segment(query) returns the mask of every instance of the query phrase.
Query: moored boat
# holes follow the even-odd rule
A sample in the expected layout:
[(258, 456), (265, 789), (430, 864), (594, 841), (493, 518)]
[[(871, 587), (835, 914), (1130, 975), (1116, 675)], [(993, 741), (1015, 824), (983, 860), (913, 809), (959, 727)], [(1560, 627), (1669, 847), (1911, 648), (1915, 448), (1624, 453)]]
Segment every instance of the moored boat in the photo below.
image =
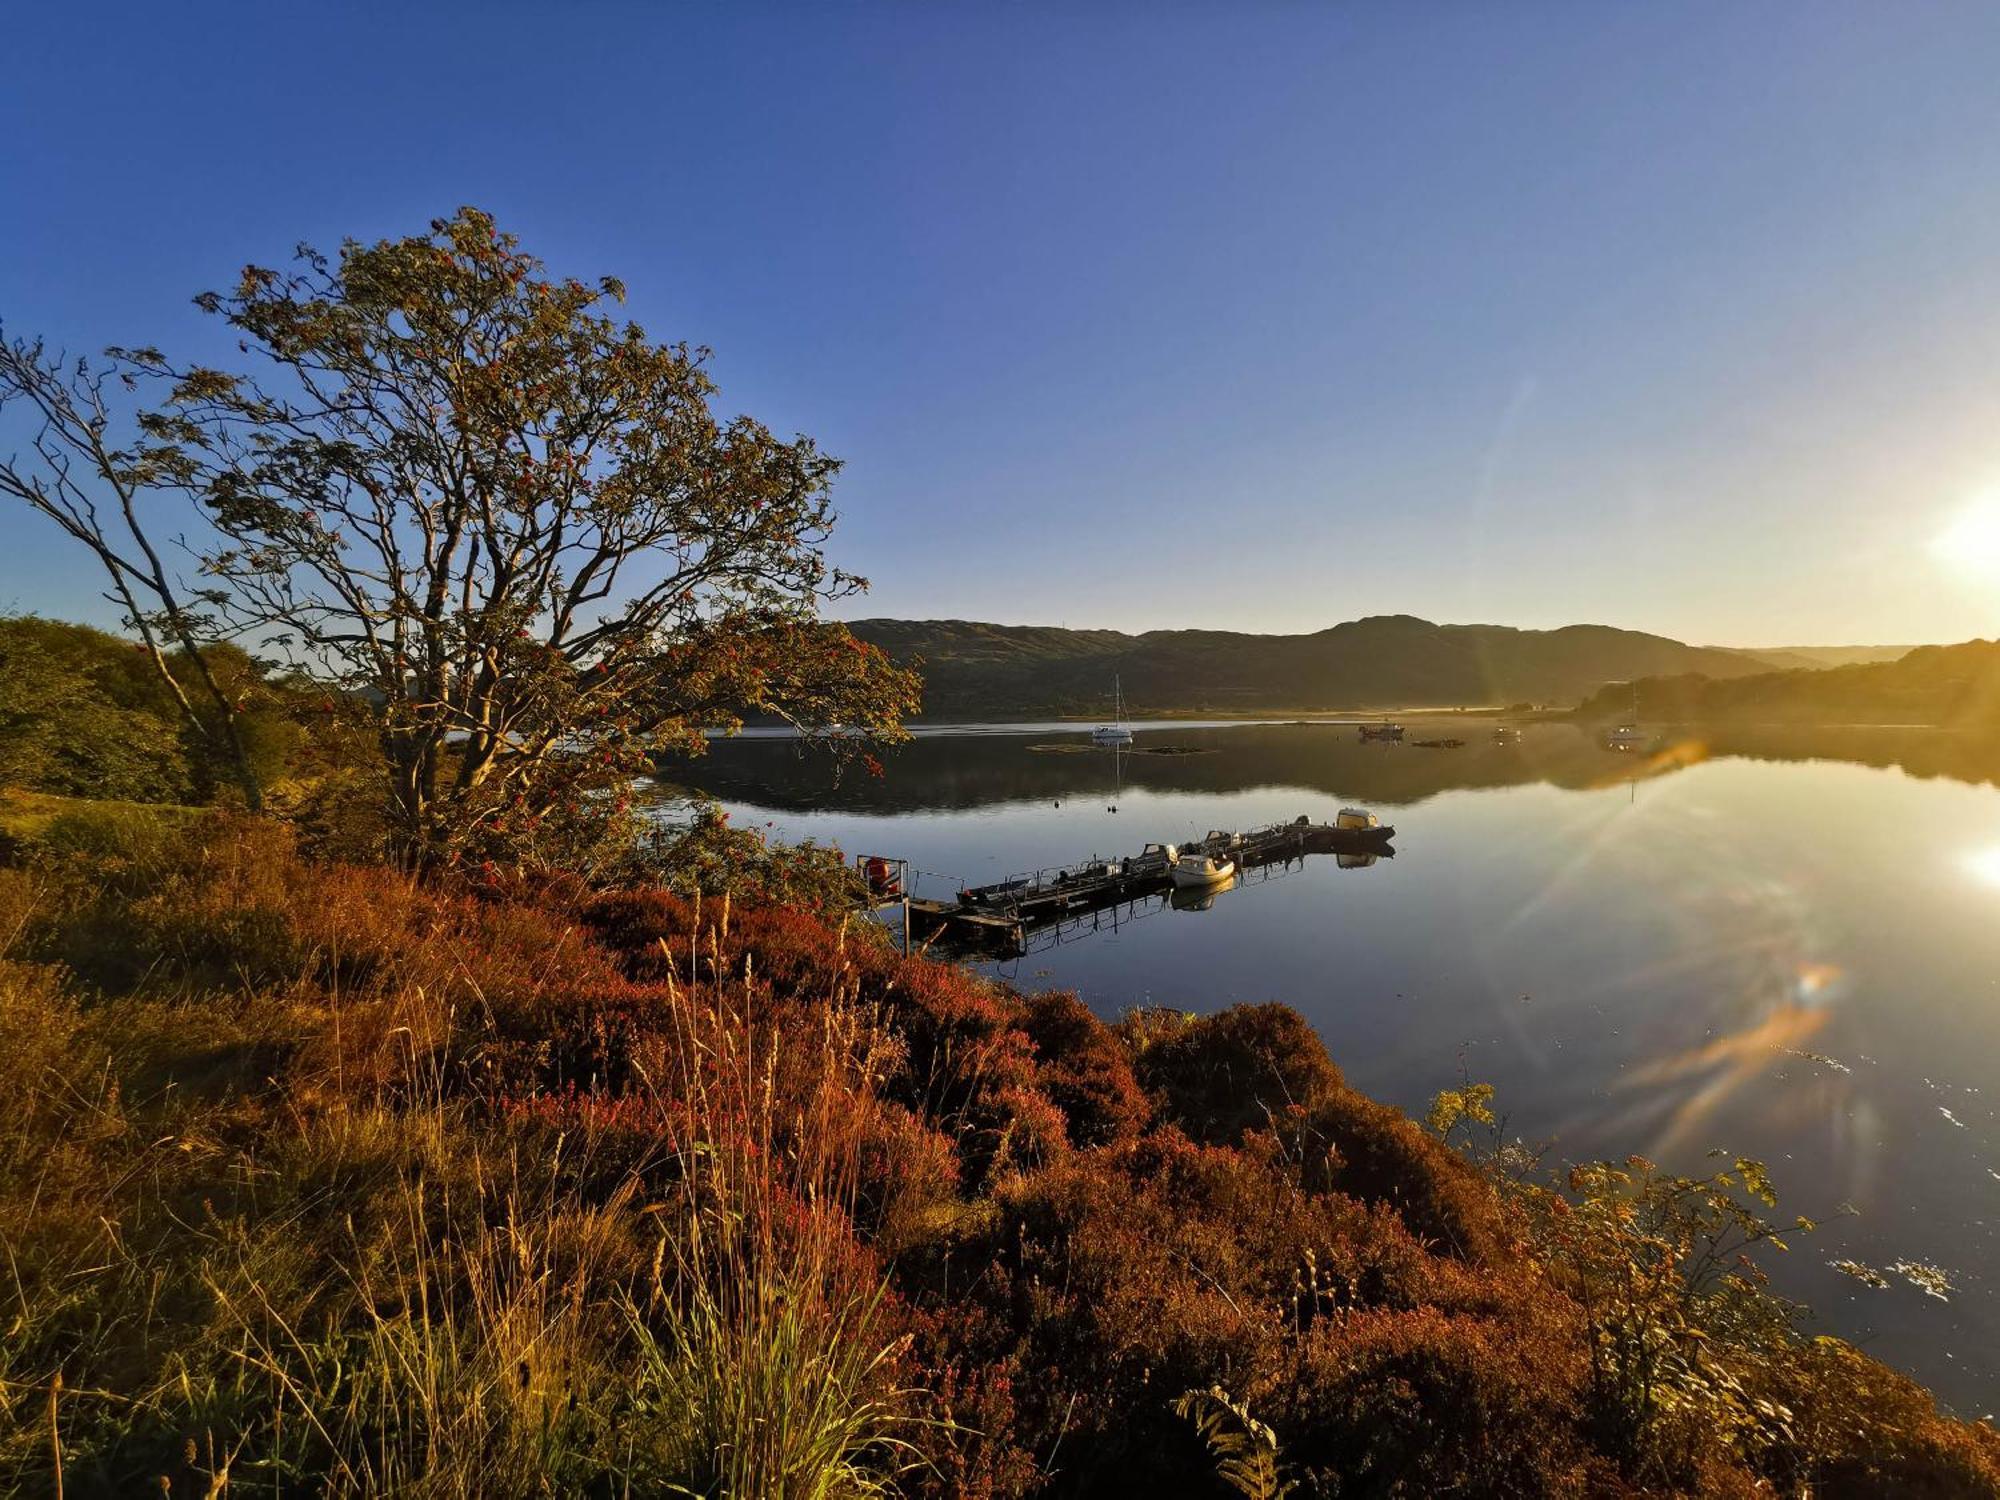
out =
[(1233, 878), (1237, 869), (1235, 860), (1198, 852), (1182, 853), (1173, 866), (1172, 881), (1175, 887), (1180, 889), (1203, 888), (1219, 885)]
[(1308, 831), (1306, 847), (1319, 852), (1357, 852), (1388, 853), (1396, 830), (1383, 822), (1373, 813), (1364, 808), (1346, 807), (1340, 809), (1333, 823), (1317, 825)]
[(1114, 747), (1128, 745), (1133, 742), (1133, 733), (1123, 722), (1122, 681), (1114, 676), (1114, 692), (1115, 714), (1112, 724), (1098, 726), (1092, 733), (1092, 741), (1097, 745)]

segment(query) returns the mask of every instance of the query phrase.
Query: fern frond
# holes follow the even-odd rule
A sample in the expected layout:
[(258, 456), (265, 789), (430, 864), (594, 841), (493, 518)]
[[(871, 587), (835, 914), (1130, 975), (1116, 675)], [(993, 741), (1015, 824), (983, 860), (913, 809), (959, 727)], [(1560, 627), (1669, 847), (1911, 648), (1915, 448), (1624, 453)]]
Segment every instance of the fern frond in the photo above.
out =
[(1296, 1481), (1286, 1477), (1280, 1463), (1277, 1438), (1273, 1429), (1253, 1416), (1245, 1404), (1235, 1401), (1221, 1386), (1186, 1391), (1172, 1406), (1176, 1415), (1192, 1423), (1215, 1459), (1217, 1476), (1248, 1500), (1285, 1500), (1296, 1488)]

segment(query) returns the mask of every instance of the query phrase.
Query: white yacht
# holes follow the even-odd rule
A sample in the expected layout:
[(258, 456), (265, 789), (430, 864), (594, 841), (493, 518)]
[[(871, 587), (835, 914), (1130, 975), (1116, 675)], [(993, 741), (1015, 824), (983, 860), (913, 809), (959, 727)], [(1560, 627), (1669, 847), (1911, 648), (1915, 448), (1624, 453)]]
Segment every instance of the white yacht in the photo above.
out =
[(1120, 746), (1132, 744), (1134, 734), (1123, 722), (1122, 685), (1120, 679), (1114, 677), (1115, 717), (1111, 724), (1098, 726), (1092, 733), (1092, 741), (1099, 746)]

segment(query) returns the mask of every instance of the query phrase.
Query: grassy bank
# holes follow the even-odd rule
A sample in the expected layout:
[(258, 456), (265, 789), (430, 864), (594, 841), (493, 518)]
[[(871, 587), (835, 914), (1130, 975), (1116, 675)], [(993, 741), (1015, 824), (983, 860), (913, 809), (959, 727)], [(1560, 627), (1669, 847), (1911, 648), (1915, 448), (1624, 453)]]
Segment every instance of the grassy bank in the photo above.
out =
[(1230, 1495), (1806, 1494), (1952, 1496), (2000, 1492), (2000, 1438), (1939, 1416), (1924, 1391), (1837, 1341), (1814, 1338), (1734, 1260), (1712, 1275), (1698, 1255), (1762, 1225), (1761, 1177), (1741, 1164), (1691, 1185), (1634, 1162), (1579, 1175), (1564, 1192), (1523, 1181), (1511, 1156), (1474, 1164), (1439, 1138), (1484, 1112), (1478, 1092), (1446, 1096), (1431, 1131), (1351, 1091), (1304, 1021), (1282, 1006), (1101, 1022), (1068, 994), (1022, 996), (949, 966), (894, 955), (866, 929), (787, 908), (563, 883), (418, 886), (378, 868), (306, 861), (275, 822), (106, 811), (86, 838), (51, 817), (15, 831), (0, 888), (0, 1308), (0, 1491), (201, 1494)]

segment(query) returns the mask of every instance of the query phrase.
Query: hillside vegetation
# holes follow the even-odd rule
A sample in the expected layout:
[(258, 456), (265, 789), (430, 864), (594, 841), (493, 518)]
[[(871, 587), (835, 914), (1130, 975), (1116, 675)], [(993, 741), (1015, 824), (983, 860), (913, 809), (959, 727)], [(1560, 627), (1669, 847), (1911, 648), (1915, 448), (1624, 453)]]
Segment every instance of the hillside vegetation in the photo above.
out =
[(924, 714), (930, 718), (1109, 713), (1114, 675), (1121, 681), (1129, 713), (1180, 711), (1248, 713), (1383, 707), (1506, 705), (1521, 702), (1571, 704), (1610, 680), (1693, 671), (1722, 679), (1766, 670), (1766, 663), (1734, 651), (1691, 646), (1667, 638), (1590, 624), (1540, 631), (1483, 625), (1439, 625), (1406, 615), (1359, 619), (1306, 635), (1264, 635), (1198, 630), (1153, 631), (1138, 635), (949, 621), (860, 620), (850, 628), (899, 663), (921, 661), (925, 682)]
[[(1700, 674), (1650, 677), (1636, 683), (1639, 717), (1652, 721), (1728, 723), (1924, 725), (1967, 729), (2000, 727), (2000, 642), (1976, 640), (1955, 645), (1917, 647), (1896, 661), (1750, 675), (1720, 681)], [(1578, 712), (1586, 718), (1622, 718), (1631, 715), (1635, 686), (1621, 683), (1601, 690), (1583, 704)]]
[(464, 886), (301, 857), (279, 822), (209, 814), (191, 824), (81, 810), (48, 818), (0, 870), (0, 1306), (0, 1492), (28, 1494), (759, 1495), (1330, 1497), (1620, 1495), (1943, 1497), (2000, 1494), (2000, 1437), (1939, 1416), (1923, 1390), (1836, 1340), (1813, 1337), (1737, 1254), (1773, 1232), (1761, 1170), (1725, 1160), (1711, 1179), (1668, 1178), (1637, 1158), (1540, 1185), (1506, 1152), (1475, 1166), (1445, 1138), (1492, 1118), (1480, 1088), (1442, 1094), (1428, 1130), (1349, 1089), (1305, 1021), (1281, 1005), (1100, 1021), (1068, 993), (1022, 995), (951, 966), (893, 954), (869, 929), (781, 905), (500, 877)]

